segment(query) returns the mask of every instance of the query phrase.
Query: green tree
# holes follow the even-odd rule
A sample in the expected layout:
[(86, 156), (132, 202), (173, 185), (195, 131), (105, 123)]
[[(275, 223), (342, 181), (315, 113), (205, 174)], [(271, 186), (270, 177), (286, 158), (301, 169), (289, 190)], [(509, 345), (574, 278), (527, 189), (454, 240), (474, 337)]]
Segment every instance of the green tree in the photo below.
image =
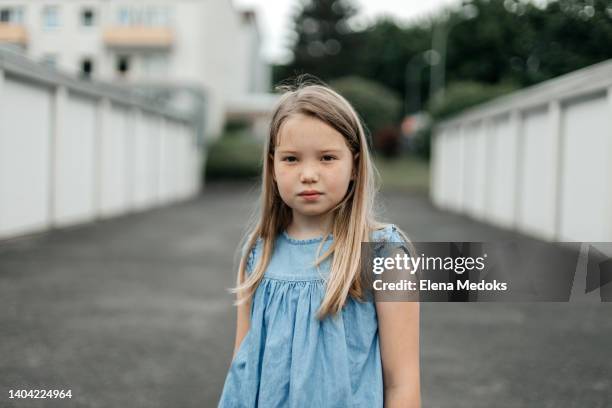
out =
[[(403, 95), (407, 92), (406, 85), (406, 66), (414, 56), (428, 49), (431, 45), (431, 31), (428, 24), (415, 25), (403, 29), (392, 19), (385, 17), (378, 20), (372, 25), (359, 33), (355, 33), (355, 37), (358, 38), (358, 45), (353, 51), (354, 58), (352, 74), (375, 81)], [(425, 68), (421, 77), (421, 95), (425, 94), (429, 74)]]
[[(561, 0), (534, 3), (526, 0), (463, 0), (462, 4), (441, 10), (428, 17), (402, 25), (389, 18), (380, 19), (360, 31), (343, 30), (349, 26), (347, 22), (356, 11), (349, 1), (311, 0), (296, 14), (296, 39), (293, 49), (295, 58), (289, 65), (275, 67), (275, 83), (297, 73), (308, 73), (316, 75), (327, 81), (346, 76), (357, 76), (379, 83), (400, 94), (403, 101), (411, 90), (407, 88), (406, 67), (411, 60), (432, 47), (432, 35), (435, 27), (446, 24), (447, 38), (445, 72), (446, 86), (449, 90), (455, 82), (469, 82), (492, 86), (512, 84), (522, 87), (538, 83), (611, 58), (612, 48), (606, 45), (612, 43), (612, 5), (609, 0)], [(429, 95), (430, 69), (423, 64), (415, 71), (420, 74), (421, 106), (426, 105)], [(328, 51), (326, 44), (336, 44), (333, 40), (337, 41), (341, 48), (332, 46)]]
[(397, 93), (380, 84), (370, 80), (354, 76), (349, 76), (332, 81), (328, 84), (346, 98), (355, 108), (360, 115), (371, 132), (375, 133), (384, 127), (397, 124), (400, 117), (401, 105), (401, 101)]
[(347, 21), (357, 13), (357, 9), (352, 0), (307, 0), (302, 2), (302, 7), (294, 17), (294, 27), (296, 39), (292, 49), (293, 55), (293, 62), (277, 70), (277, 74), (282, 77), (291, 76), (300, 73), (312, 74), (326, 81), (344, 74), (351, 69), (351, 58), (347, 58), (347, 50), (353, 46), (356, 39)]

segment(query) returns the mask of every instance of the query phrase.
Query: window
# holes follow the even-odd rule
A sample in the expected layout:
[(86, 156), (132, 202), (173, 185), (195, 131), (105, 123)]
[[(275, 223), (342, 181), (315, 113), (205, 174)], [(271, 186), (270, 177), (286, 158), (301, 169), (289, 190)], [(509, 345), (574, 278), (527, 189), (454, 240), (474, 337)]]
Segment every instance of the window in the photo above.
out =
[(11, 20), (11, 9), (1, 9), (0, 12), (0, 22), (10, 22)]
[(123, 55), (119, 56), (118, 55), (117, 62), (117, 66), (116, 66), (118, 74), (121, 76), (126, 76), (128, 73), (130, 69), (130, 60), (129, 56)]
[(56, 28), (60, 26), (59, 17), (59, 7), (55, 6), (48, 6), (43, 9), (43, 27), (48, 29), (51, 28)]
[(82, 26), (87, 27), (91, 27), (95, 25), (95, 15), (94, 10), (87, 8), (88, 9), (83, 9), (81, 13), (81, 22)]
[(122, 26), (126, 26), (130, 25), (130, 19), (129, 10), (126, 8), (121, 8), (118, 13), (118, 24)]
[(19, 24), (23, 23), (23, 7), (6, 7), (0, 9), (0, 22), (4, 23), (8, 23)]
[(168, 26), (170, 23), (170, 7), (152, 6), (147, 7), (143, 6), (135, 6), (133, 7), (123, 7), (118, 10), (117, 19), (117, 23), (122, 26)]
[(93, 62), (91, 58), (84, 58), (81, 62), (81, 77), (87, 79), (91, 78), (93, 71), (94, 65), (93, 67)]

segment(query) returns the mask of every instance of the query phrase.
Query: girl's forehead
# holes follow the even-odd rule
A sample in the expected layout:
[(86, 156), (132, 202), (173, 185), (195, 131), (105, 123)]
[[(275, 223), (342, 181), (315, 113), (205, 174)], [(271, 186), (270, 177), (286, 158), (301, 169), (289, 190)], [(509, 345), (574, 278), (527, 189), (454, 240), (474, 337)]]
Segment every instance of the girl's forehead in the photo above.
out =
[(326, 146), (329, 148), (336, 148), (347, 147), (347, 142), (344, 136), (330, 125), (319, 119), (303, 115), (295, 115), (286, 119), (280, 128), (276, 137), (276, 146), (291, 146), (295, 147)]

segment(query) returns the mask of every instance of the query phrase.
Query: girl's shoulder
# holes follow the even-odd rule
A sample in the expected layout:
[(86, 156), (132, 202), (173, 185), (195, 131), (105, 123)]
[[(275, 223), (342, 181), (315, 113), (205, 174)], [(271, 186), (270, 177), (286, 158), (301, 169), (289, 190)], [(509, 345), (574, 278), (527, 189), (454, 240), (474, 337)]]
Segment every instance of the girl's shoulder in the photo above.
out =
[(383, 227), (375, 230), (372, 233), (372, 242), (379, 243), (374, 245), (373, 249), (376, 256), (390, 256), (398, 251), (400, 251), (411, 256), (413, 256), (415, 252), (412, 242), (406, 234), (398, 227), (394, 224), (388, 224)]
[(250, 248), (247, 255), (247, 248), (243, 248), (242, 255), (247, 257), (246, 264), (246, 269), (247, 275), (251, 273), (255, 264), (257, 258), (261, 252), (263, 243), (263, 239), (261, 237), (257, 237), (255, 244)]
[(378, 229), (373, 230), (371, 234), (371, 238), (373, 242), (405, 242), (403, 235), (399, 228), (394, 224), (387, 224), (383, 227)]

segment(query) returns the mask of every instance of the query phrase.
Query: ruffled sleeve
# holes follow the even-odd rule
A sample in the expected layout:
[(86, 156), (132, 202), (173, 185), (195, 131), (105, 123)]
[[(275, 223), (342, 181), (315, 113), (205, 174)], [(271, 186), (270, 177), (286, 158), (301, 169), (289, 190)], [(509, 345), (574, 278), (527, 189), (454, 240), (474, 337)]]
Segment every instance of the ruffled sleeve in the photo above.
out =
[[(246, 263), (245, 270), (247, 277), (251, 274), (256, 263), (256, 258), (258, 255), (262, 243), (262, 239), (258, 238), (256, 242), (253, 246), (249, 252)], [(243, 248), (243, 256), (246, 251), (246, 247), (244, 250)]]
[(402, 237), (395, 224), (389, 224), (381, 229), (373, 231), (372, 236), (372, 241), (380, 244), (374, 246), (374, 252), (375, 256), (390, 256), (395, 250), (400, 249), (407, 254), (411, 254), (411, 245)]
[(372, 236), (374, 242), (380, 242), (387, 243), (385, 242), (400, 243), (404, 243), (405, 241), (401, 236), (395, 224), (389, 224), (381, 229), (373, 231)]

